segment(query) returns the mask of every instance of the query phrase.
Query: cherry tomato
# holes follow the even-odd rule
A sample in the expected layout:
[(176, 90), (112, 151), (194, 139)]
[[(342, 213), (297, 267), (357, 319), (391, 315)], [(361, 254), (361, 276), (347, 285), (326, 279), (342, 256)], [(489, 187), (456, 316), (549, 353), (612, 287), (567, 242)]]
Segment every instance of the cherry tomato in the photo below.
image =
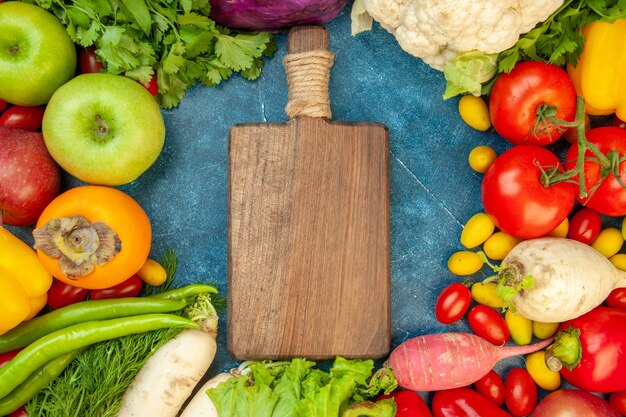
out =
[[(596, 146), (600, 152), (606, 155), (611, 151), (615, 151), (615, 158), (621, 158), (620, 163), (614, 162), (616, 172), (607, 171), (598, 161), (596, 156), (589, 150), (585, 151), (584, 173), (586, 189), (590, 196), (582, 198), (576, 192), (576, 198), (585, 206), (596, 210), (600, 213), (609, 216), (621, 216), (626, 215), (626, 189), (619, 182), (626, 183), (626, 164), (623, 160), (626, 156), (626, 129), (610, 126), (593, 128), (587, 132), (586, 137), (588, 141)], [(565, 160), (565, 169), (571, 169), (575, 167), (578, 153), (578, 144), (573, 144), (567, 153)], [(606, 178), (602, 181), (602, 175), (607, 172)], [(620, 181), (616, 179), (614, 174), (619, 175)]]
[(6, 101), (2, 100), (0, 100), (0, 113), (7, 109), (8, 105), (8, 103)]
[(48, 292), (48, 304), (51, 309), (57, 309), (79, 302), (84, 301), (87, 297), (89, 291), (87, 289), (76, 287), (58, 280), (54, 280)]
[(432, 417), (431, 413), (423, 399), (415, 391), (407, 390), (399, 390), (387, 395), (382, 395), (377, 398), (377, 400), (385, 399), (393, 397), (397, 406), (396, 417)]
[(158, 93), (158, 86), (156, 74), (154, 74), (149, 81), (144, 83), (137, 81), (138, 82), (147, 89), (149, 93), (155, 97)]
[(20, 407), (20, 408), (8, 415), (8, 417), (29, 417), (29, 414), (25, 406)]
[(609, 398), (609, 403), (621, 416), (626, 416), (626, 391), (617, 391), (619, 392), (612, 393)]
[(94, 300), (115, 298), (136, 297), (141, 292), (142, 286), (142, 281), (136, 273), (128, 279), (112, 287), (98, 290), (92, 290), (90, 293), (90, 299)]
[(602, 219), (600, 214), (596, 211), (590, 208), (585, 207), (574, 214), (570, 222), (567, 238), (579, 241), (589, 245), (594, 241), (600, 232), (602, 224)]
[(435, 392), (432, 402), (432, 410), (435, 417), (511, 417), (511, 415), (494, 404), (489, 400), (477, 392), (468, 388), (457, 388), (453, 389), (445, 390)]
[(459, 283), (453, 283), (445, 288), (440, 294), (436, 302), (435, 311), (436, 317), (438, 321), (444, 324), (450, 324), (458, 320), (465, 315), (469, 307), (471, 300), (471, 294), (469, 289), (465, 286)]
[(548, 186), (542, 184), (542, 173), (540, 168), (556, 167), (560, 169), (559, 159), (551, 152), (538, 146), (520, 145), (507, 150), (498, 157), (482, 179), (482, 200), (485, 211), (493, 220), (496, 226), (507, 234), (523, 239), (539, 237), (549, 233), (557, 227), (571, 211), (575, 197), (575, 184), (563, 182)]
[(87, 73), (95, 73), (99, 72), (105, 68), (104, 64), (98, 60), (98, 58), (95, 52), (95, 48), (91, 47), (89, 48), (80, 48), (78, 56), (78, 62), (80, 73), (84, 74)]
[(493, 370), (492, 370), (474, 384), (477, 392), (478, 392), (494, 403), (495, 405), (500, 406), (503, 404), (505, 396), (505, 390), (504, 383), (500, 375)]
[(29, 131), (36, 131), (40, 129), (42, 123), (44, 112), (44, 106), (24, 106), (14, 105), (7, 109), (0, 117), (0, 126), (23, 129)]
[(530, 375), (525, 369), (519, 368), (513, 368), (507, 375), (505, 382), (505, 403), (510, 413), (515, 417), (521, 417), (529, 415), (537, 405), (538, 397), (537, 387), (534, 381)]
[(524, 144), (542, 146), (552, 143), (563, 135), (564, 130), (549, 121), (543, 126), (536, 126), (538, 111), (547, 106), (555, 107), (556, 112), (555, 117), (561, 120), (569, 122), (575, 120), (576, 104), (576, 92), (572, 81), (566, 71), (555, 65), (530, 61), (517, 63), (511, 72), (501, 74), (494, 83), (490, 96), (489, 108), (492, 124), (498, 133), (513, 144)]
[(17, 349), (1, 354), (0, 355), (0, 368), (13, 359), (21, 350), (22, 349)]
[(490, 307), (483, 305), (477, 305), (470, 310), (468, 317), (469, 326), (475, 334), (498, 346), (504, 345), (509, 339), (510, 335), (507, 324), (504, 319), (498, 311)]
[(606, 300), (606, 304), (611, 307), (618, 308), (626, 309), (626, 288), (619, 288), (612, 290)]
[(626, 129), (626, 122), (615, 116), (612, 121), (611, 125), (617, 127), (624, 129)]

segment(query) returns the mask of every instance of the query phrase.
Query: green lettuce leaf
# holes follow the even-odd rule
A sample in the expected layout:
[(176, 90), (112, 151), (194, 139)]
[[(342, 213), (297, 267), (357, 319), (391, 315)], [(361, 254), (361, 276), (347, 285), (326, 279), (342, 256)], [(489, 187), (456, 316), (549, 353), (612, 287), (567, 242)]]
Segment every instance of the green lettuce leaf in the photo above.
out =
[(491, 79), (496, 75), (498, 67), (498, 54), (486, 54), (476, 51), (472, 51), (461, 54), (451, 63), (444, 67), (444, 74), (446, 81), (446, 87), (443, 98), (447, 99), (457, 95), (468, 93), (476, 96), (480, 96), (482, 91), (482, 85)]

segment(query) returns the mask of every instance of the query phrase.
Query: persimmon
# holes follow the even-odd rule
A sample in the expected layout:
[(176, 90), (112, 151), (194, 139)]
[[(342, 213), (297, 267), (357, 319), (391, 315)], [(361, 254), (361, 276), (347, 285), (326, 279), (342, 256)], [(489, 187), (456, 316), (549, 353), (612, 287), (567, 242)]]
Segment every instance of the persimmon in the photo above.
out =
[(117, 189), (109, 187), (88, 185), (73, 188), (59, 195), (44, 209), (33, 232), (38, 255), (45, 268), (56, 278), (68, 284), (82, 288), (95, 289), (109, 288), (127, 279), (138, 271), (144, 264), (149, 254), (151, 245), (151, 227), (149, 219), (142, 207), (129, 195)]

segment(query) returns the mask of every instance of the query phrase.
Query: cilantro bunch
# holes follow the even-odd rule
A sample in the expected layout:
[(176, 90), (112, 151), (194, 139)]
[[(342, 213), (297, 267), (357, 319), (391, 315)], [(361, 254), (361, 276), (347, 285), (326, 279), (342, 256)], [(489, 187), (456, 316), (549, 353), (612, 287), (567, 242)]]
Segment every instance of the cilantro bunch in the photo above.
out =
[(270, 56), (277, 50), (270, 33), (252, 33), (236, 32), (219, 26), (209, 18), (210, 8), (209, 0), (28, 0), (55, 14), (66, 28), (73, 41), (83, 47), (95, 47), (98, 59), (105, 64), (107, 73), (124, 74), (143, 83), (148, 82), (156, 74), (159, 91), (157, 98), (161, 106), (166, 109), (177, 106), (188, 88), (198, 81), (207, 86), (214, 86), (237, 72), (247, 79), (254, 80), (260, 76), (263, 56)]

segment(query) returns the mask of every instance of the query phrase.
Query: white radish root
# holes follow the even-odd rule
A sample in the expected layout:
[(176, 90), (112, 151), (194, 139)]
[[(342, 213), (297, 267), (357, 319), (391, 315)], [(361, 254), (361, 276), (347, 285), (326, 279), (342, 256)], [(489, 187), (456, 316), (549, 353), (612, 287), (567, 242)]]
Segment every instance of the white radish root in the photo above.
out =
[(148, 359), (124, 394), (123, 405), (117, 417), (175, 417), (185, 401), (191, 394), (194, 388), (206, 373), (214, 358), (216, 351), (216, 341), (212, 335), (201, 330), (187, 329), (165, 344)]
[(185, 408), (180, 417), (218, 417), (217, 409), (207, 394), (208, 389), (217, 387), (222, 382), (234, 377), (229, 373), (220, 373), (213, 377), (202, 386)]
[(532, 276), (533, 284), (531, 288), (521, 290), (512, 299), (512, 303), (518, 313), (529, 319), (540, 322), (564, 322), (586, 313), (602, 303), (613, 289), (626, 287), (626, 273), (617, 269), (607, 258), (590, 246), (574, 240), (559, 238), (546, 238), (525, 240), (514, 247), (502, 262), (502, 266), (507, 268), (499, 274), (504, 278), (499, 285), (514, 288), (527, 276)]

